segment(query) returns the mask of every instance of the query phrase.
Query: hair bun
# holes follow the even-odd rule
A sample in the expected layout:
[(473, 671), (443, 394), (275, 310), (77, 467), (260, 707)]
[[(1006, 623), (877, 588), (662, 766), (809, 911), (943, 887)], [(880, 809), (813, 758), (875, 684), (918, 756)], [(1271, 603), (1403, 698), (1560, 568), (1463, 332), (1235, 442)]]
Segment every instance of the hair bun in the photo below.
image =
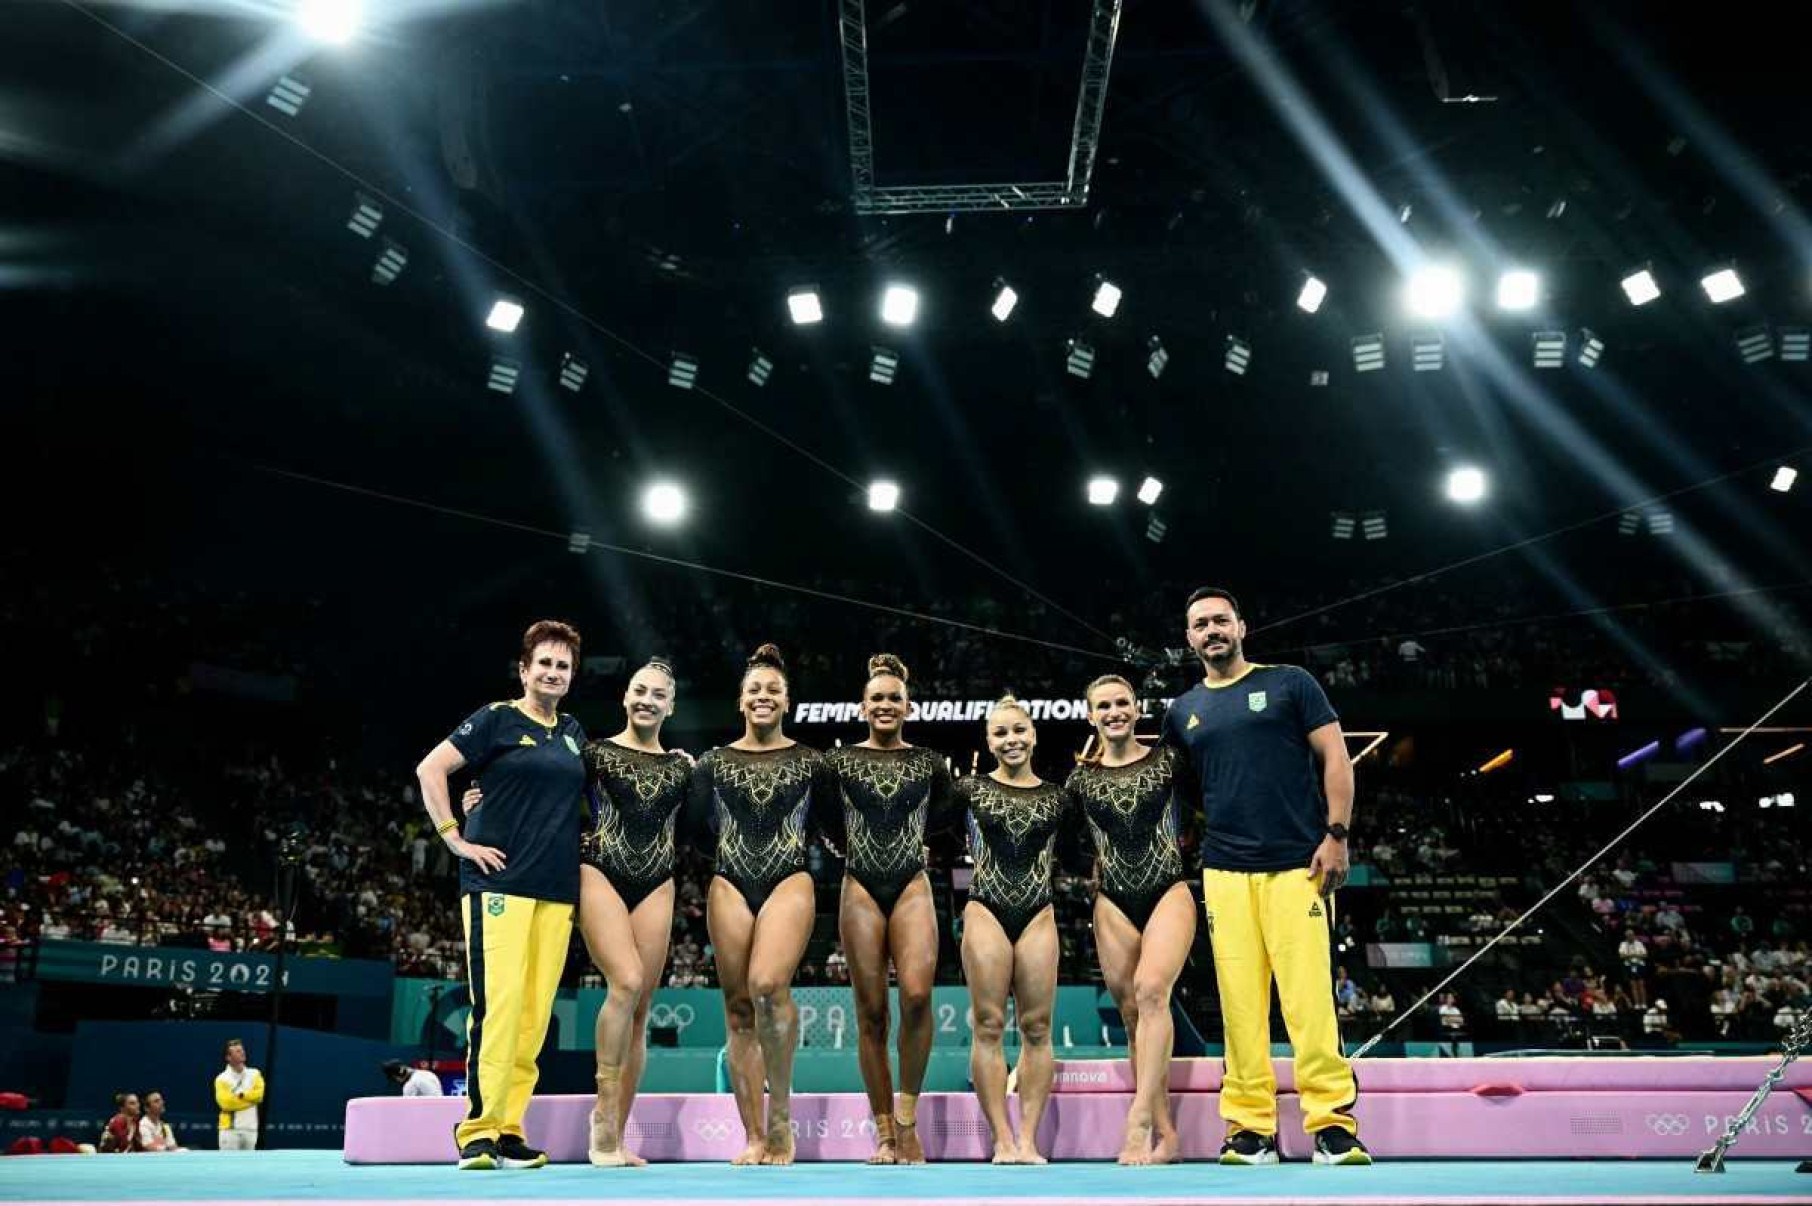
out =
[(748, 670), (760, 666), (768, 666), (785, 675), (786, 668), (783, 656), (778, 646), (770, 642), (760, 645), (749, 658), (746, 663)]
[(898, 678), (904, 683), (910, 683), (909, 671), (905, 664), (898, 656), (891, 653), (882, 652), (872, 655), (868, 662), (868, 671), (871, 678), (884, 674), (891, 675)]

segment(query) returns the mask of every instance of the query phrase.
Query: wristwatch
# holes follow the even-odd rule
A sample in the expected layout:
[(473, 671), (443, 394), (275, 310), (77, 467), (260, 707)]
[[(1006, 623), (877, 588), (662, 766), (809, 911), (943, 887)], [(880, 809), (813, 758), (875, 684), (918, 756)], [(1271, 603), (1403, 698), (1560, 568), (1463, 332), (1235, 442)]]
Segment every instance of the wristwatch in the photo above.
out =
[(1336, 840), (1344, 842), (1348, 839), (1348, 827), (1340, 823), (1330, 823), (1325, 828), (1325, 833)]

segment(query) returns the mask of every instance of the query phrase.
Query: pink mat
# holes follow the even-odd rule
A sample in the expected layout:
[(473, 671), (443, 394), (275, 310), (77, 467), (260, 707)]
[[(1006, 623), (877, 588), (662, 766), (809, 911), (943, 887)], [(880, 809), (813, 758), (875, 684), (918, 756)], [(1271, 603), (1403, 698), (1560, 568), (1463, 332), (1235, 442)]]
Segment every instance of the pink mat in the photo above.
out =
[[(353, 1164), (445, 1163), (453, 1158), (452, 1132), (465, 1110), (464, 1098), (385, 1098), (356, 1098), (347, 1103), (344, 1159)], [(643, 1157), (657, 1161), (728, 1161), (741, 1151), (746, 1138), (731, 1094), (644, 1094), (637, 1100), (626, 1134), (629, 1145)], [(792, 1099), (798, 1158), (805, 1161), (862, 1161), (873, 1152), (873, 1126), (863, 1094), (795, 1094)], [(1094, 1094), (1053, 1099), (1039, 1130), (1040, 1149), (1059, 1159), (1110, 1159), (1117, 1154), (1131, 1095)], [(936, 1160), (982, 1160), (991, 1155), (988, 1128), (973, 1094), (926, 1094), (919, 1104), (919, 1129), (928, 1158)], [(525, 1119), (525, 1132), (557, 1162), (585, 1162), (592, 1098), (577, 1095), (535, 1097)], [(1222, 1135), (1217, 1094), (1185, 1094), (1171, 1098), (1186, 1159), (1205, 1159), (1217, 1154)], [(1017, 1101), (1008, 1103), (1017, 1121)]]
[[(1711, 1144), (1774, 1064), (1768, 1059), (1629, 1059), (1454, 1060), (1367, 1059), (1357, 1064), (1361, 1092), (1355, 1111), (1364, 1140), (1381, 1156), (1447, 1158), (1690, 1158)], [(1060, 1063), (1058, 1087), (1039, 1132), (1040, 1150), (1057, 1159), (1111, 1159), (1116, 1153), (1130, 1102), (1124, 1060)], [(452, 1133), (466, 1106), (461, 1098), (412, 1099), (358, 1098), (347, 1103), (344, 1159), (353, 1164), (443, 1163), (453, 1158)], [(727, 1161), (740, 1151), (745, 1138), (731, 1095), (646, 1094), (639, 1098), (627, 1129), (629, 1145), (648, 1159), (662, 1161)], [(873, 1151), (873, 1129), (862, 1094), (795, 1094), (792, 1099), (799, 1160), (860, 1161)], [(1743, 1136), (1736, 1153), (1741, 1158), (1799, 1158), (1812, 1152), (1812, 1066), (1795, 1064)], [(1214, 1157), (1224, 1133), (1217, 1093), (1199, 1090), (1219, 1083), (1219, 1060), (1184, 1060), (1173, 1064), (1171, 1098), (1186, 1160)], [(990, 1154), (988, 1129), (972, 1093), (937, 1094), (920, 1099), (920, 1133), (931, 1160), (981, 1160)], [(559, 1162), (585, 1161), (591, 1097), (549, 1096), (534, 1099), (525, 1122), (530, 1138)], [(1285, 1157), (1307, 1158), (1310, 1150), (1286, 1061), (1279, 1061), (1279, 1143)]]
[[(1778, 1060), (1765, 1057), (1724, 1058), (1619, 1056), (1614, 1058), (1446, 1059), (1416, 1058), (1365, 1058), (1354, 1063), (1362, 1095), (1404, 1092), (1471, 1092), (1484, 1088), (1528, 1092), (1542, 1090), (1631, 1090), (1635, 1091), (1726, 1090), (1752, 1093)], [(1131, 1093), (1133, 1077), (1127, 1060), (1057, 1061), (1053, 1093)], [(1223, 1070), (1220, 1058), (1172, 1060), (1169, 1087), (1173, 1093), (1219, 1092)], [(1812, 1088), (1812, 1064), (1802, 1060), (1790, 1066), (1779, 1089)], [(1292, 1061), (1285, 1059), (1272, 1060), (1280, 1092), (1295, 1092)]]

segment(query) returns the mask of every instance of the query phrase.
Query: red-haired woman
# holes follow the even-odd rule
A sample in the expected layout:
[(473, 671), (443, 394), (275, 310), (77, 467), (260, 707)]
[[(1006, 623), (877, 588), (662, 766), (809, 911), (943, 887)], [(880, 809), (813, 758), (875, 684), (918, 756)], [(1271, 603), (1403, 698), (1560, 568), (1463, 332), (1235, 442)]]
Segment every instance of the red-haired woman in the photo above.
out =
[[(521, 1124), (538, 1078), (538, 1059), (566, 958), (580, 883), (578, 828), (583, 815), (585, 733), (577, 721), (557, 710), (572, 683), (580, 652), (580, 634), (565, 623), (540, 620), (524, 633), (519, 654), (520, 697), (481, 707), (426, 756), (416, 770), (430, 820), (459, 861), (472, 1007), (468, 1028), (468, 1112), (455, 1132), (460, 1169), (537, 1168), (548, 1162), (545, 1154), (527, 1144)], [(484, 807), (468, 817), (463, 834), (450, 804), (448, 776), (469, 764), (482, 784)]]

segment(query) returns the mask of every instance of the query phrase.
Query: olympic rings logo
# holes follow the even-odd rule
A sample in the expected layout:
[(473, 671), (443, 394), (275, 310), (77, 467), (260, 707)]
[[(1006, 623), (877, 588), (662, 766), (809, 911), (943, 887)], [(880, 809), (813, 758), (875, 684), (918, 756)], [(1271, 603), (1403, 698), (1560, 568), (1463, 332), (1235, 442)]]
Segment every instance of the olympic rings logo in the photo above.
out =
[(705, 1140), (718, 1140), (728, 1138), (731, 1133), (731, 1126), (729, 1122), (723, 1119), (698, 1119), (693, 1124), (693, 1129), (696, 1135)]
[(695, 1012), (692, 1006), (685, 1004), (673, 1005), (658, 1003), (651, 1007), (648, 1020), (650, 1026), (665, 1029), (674, 1029), (682, 1032), (692, 1024), (695, 1019)]
[(1680, 1136), (1685, 1134), (1689, 1128), (1689, 1119), (1685, 1114), (1650, 1114), (1645, 1117), (1645, 1123), (1656, 1135), (1669, 1136)]

